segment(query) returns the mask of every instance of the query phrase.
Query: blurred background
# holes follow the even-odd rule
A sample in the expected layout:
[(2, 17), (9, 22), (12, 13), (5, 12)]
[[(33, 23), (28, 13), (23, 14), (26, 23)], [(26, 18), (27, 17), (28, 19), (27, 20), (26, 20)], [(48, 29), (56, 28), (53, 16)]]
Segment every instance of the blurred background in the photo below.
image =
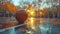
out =
[[(0, 0), (0, 34), (60, 34), (60, 0)], [(16, 14), (17, 10), (20, 10), (18, 9), (22, 9), (26, 10), (27, 14), (28, 12), (28, 17), (24, 23), (24, 25), (20, 25), (22, 24), (18, 25), (18, 21), (16, 19), (14, 15)]]

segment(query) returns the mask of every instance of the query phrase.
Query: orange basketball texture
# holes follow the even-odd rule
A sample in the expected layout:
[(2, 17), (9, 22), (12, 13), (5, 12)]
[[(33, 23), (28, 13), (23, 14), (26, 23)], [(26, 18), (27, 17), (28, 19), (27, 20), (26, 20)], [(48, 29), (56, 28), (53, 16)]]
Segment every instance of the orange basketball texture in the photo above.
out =
[(21, 9), (22, 10), (18, 10), (15, 15), (16, 18), (19, 23), (19, 24), (23, 24), (24, 22), (28, 17), (28, 15), (26, 11)]

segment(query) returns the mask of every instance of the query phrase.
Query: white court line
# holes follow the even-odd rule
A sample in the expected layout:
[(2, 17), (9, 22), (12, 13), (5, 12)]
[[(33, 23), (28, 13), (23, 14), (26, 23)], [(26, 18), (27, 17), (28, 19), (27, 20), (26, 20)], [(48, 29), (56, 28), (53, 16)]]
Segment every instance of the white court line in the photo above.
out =
[(21, 24), (19, 25), (7, 28), (1, 29), (0, 28), (0, 32), (6, 31), (6, 30), (18, 27), (25, 25), (26, 24)]

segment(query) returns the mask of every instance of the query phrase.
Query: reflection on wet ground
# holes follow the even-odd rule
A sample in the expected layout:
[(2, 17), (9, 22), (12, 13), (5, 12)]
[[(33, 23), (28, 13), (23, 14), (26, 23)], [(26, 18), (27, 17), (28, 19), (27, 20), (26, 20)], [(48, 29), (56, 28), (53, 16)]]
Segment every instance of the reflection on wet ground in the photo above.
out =
[[(30, 25), (30, 28), (29, 29), (31, 28), (32, 30), (29, 30), (33, 32), (33, 34), (54, 34), (54, 33), (59, 34), (60, 32), (59, 28), (60, 28), (60, 19), (57, 18), (33, 18), (33, 21), (32, 24), (30, 24), (31, 23), (31, 20), (30, 23), (28, 22), (29, 23), (28, 25)], [(35, 29), (33, 27), (35, 27)], [(32, 24), (34, 24), (32, 25)], [(30, 19), (29, 20), (30, 20)], [(56, 32), (57, 31), (57, 32)]]

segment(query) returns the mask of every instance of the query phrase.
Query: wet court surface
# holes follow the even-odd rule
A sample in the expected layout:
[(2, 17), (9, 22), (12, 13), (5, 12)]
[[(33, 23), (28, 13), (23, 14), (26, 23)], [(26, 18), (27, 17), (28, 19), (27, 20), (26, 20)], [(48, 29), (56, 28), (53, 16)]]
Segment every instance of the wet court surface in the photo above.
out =
[[(34, 32), (32, 33), (35, 34), (59, 34), (60, 32), (60, 19), (56, 18), (34, 18), (35, 22), (34, 21), (35, 25), (34, 25), (36, 29), (36, 31), (35, 31), (31, 29), (30, 31)], [(26, 30), (21, 31), (20, 29), (16, 30), (14, 28), (1, 32), (0, 33), (3, 34), (27, 34), (26, 31)], [(37, 24), (38, 24), (38, 25), (37, 26)]]

